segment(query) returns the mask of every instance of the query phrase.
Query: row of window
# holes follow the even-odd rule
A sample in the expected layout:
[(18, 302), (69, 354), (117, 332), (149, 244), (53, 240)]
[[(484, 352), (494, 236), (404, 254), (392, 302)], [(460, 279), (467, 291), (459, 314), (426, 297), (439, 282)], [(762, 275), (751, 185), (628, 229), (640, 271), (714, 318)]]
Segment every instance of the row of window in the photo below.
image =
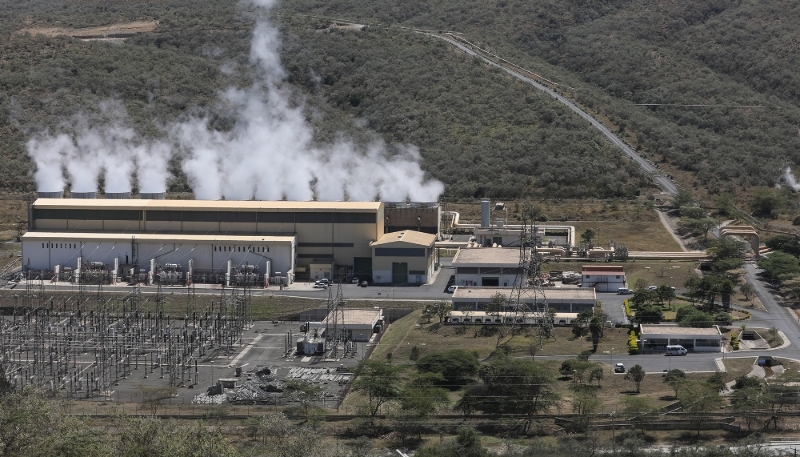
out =
[(264, 253), (265, 252), (270, 252), (268, 246), (259, 246), (255, 247), (249, 246), (214, 246), (214, 252), (258, 252)]
[(101, 220), (155, 221), (164, 222), (209, 222), (213, 223), (228, 222), (253, 223), (363, 223), (376, 224), (376, 214), (368, 212), (362, 213), (332, 212), (257, 212), (235, 211), (210, 211), (150, 210), (146, 211), (138, 210), (100, 210), (78, 209), (34, 209), (33, 214), (35, 219)]
[[(249, 246), (214, 246), (214, 252), (262, 252), (270, 252), (268, 246), (259, 246), (255, 247)], [(47, 242), (42, 244), (42, 248), (47, 248), (60, 249), (64, 248), (69, 249), (76, 249), (79, 245), (75, 243), (57, 243)]]

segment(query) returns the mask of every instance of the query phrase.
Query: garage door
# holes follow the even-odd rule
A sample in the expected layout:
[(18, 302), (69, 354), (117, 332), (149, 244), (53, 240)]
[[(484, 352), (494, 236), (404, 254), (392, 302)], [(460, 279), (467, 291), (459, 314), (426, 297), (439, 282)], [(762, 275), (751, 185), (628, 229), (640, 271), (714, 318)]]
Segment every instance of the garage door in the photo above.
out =
[(392, 282), (396, 284), (400, 284), (408, 282), (408, 267), (407, 263), (396, 263), (396, 262), (392, 264)]

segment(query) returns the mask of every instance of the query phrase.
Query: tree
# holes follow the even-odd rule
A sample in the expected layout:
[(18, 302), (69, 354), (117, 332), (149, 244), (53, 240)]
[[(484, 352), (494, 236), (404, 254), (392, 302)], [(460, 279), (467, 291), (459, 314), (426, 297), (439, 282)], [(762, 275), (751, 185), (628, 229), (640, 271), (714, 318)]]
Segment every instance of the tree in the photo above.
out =
[(647, 281), (643, 278), (637, 278), (634, 282), (634, 291), (638, 291), (647, 290), (648, 285)]
[(170, 386), (162, 386), (158, 387), (140, 387), (139, 389), (142, 396), (142, 403), (152, 409), (152, 415), (156, 415), (158, 407), (159, 407), (162, 400), (168, 399), (174, 397), (177, 393), (177, 388)]
[(604, 375), (604, 370), (601, 366), (597, 365), (591, 369), (588, 380), (588, 382), (591, 382), (596, 380), (597, 382), (598, 388), (600, 385), (600, 381), (603, 379)]
[(746, 244), (729, 236), (722, 236), (713, 242), (711, 246), (706, 250), (709, 257), (712, 271), (719, 272), (728, 271), (733, 269), (740, 268), (743, 264), (743, 260), (746, 249)]
[(474, 354), (460, 349), (455, 349), (444, 352), (440, 352), (426, 355), (417, 360), (416, 367), (420, 373), (441, 373), (443, 380), (443, 385), (458, 388), (470, 382), (476, 375), (480, 366), (478, 359)]
[(686, 377), (685, 372), (679, 369), (672, 369), (667, 372), (664, 377), (663, 382), (668, 383), (675, 393), (675, 396), (677, 399), (681, 384), (686, 381)]
[(722, 403), (722, 399), (717, 388), (701, 381), (686, 381), (678, 396), (681, 403), (682, 410), (692, 414), (692, 420), (697, 426), (697, 433), (699, 437), (701, 424), (707, 419), (701, 414), (717, 410)]
[(383, 404), (396, 400), (400, 394), (399, 383), (400, 381), (398, 375), (401, 369), (387, 362), (376, 360), (367, 360), (360, 362), (355, 372), (356, 379), (352, 384), (352, 391), (361, 393), (366, 396), (368, 401), (368, 411), (371, 416), (376, 416)]
[(487, 457), (492, 454), (480, 445), (480, 437), (474, 429), (467, 427), (461, 427), (458, 431), (457, 437), (452, 441), (444, 441), (433, 447), (423, 447), (414, 454), (418, 457)]
[(766, 256), (761, 257), (758, 262), (759, 267), (763, 269), (763, 276), (771, 280), (784, 281), (800, 274), (800, 261), (790, 254), (779, 251), (775, 251)]
[(434, 310), (435, 314), (439, 319), (439, 324), (443, 323), (445, 318), (449, 313), (452, 309), (452, 304), (448, 302), (436, 302), (434, 305)]
[(786, 203), (784, 196), (780, 192), (779, 190), (770, 188), (762, 188), (753, 190), (751, 205), (751, 210), (754, 216), (759, 217), (777, 218), (781, 210), (785, 207)]
[(555, 389), (555, 380), (552, 373), (542, 364), (528, 360), (514, 359), (500, 353), (478, 371), (483, 384), (469, 387), (455, 408), (467, 415), (479, 411), (489, 414), (517, 414), (529, 417), (549, 410), (560, 398)]
[(593, 368), (597, 364), (578, 358), (574, 359), (568, 359), (563, 361), (559, 369), (559, 373), (563, 376), (573, 378), (574, 382), (581, 384), (583, 383), (585, 374)]
[(800, 258), (800, 240), (797, 236), (780, 234), (766, 241), (766, 246), (773, 250), (778, 250), (792, 255), (797, 258)]
[(291, 379), (286, 381), (286, 391), (289, 396), (300, 403), (303, 408), (306, 418), (309, 418), (309, 409), (312, 403), (312, 402), (320, 400), (324, 391), (324, 387), (316, 386), (308, 382), (301, 380), (295, 380)]
[(745, 282), (738, 287), (740, 291), (744, 296), (746, 300), (751, 300), (751, 305), (754, 300), (755, 296), (755, 291), (752, 285), (748, 283)]
[(413, 381), (403, 389), (400, 398), (400, 411), (394, 417), (399, 423), (401, 430), (408, 430), (417, 434), (420, 440), (424, 421), (433, 414), (441, 407), (447, 403), (448, 397), (447, 393), (444, 389), (436, 387), (423, 377)]
[(639, 323), (660, 323), (663, 319), (663, 313), (660, 307), (652, 305), (642, 305), (637, 308), (634, 316), (634, 320)]
[(629, 380), (635, 384), (636, 392), (640, 394), (640, 388), (641, 384), (645, 377), (645, 370), (639, 365), (637, 364), (629, 369), (624, 378), (625, 380)]
[(586, 229), (581, 235), (581, 239), (584, 243), (591, 244), (596, 235), (596, 232), (592, 229)]
[(665, 302), (670, 303), (672, 299), (676, 298), (675, 290), (670, 286), (666, 284), (661, 284), (655, 292), (655, 294), (661, 304)]
[(674, 203), (678, 208), (682, 208), (691, 205), (694, 201), (694, 197), (690, 191), (684, 188), (679, 188), (677, 193), (674, 198)]
[(681, 319), (679, 322), (681, 326), (689, 327), (702, 328), (711, 328), (714, 324), (714, 318), (709, 314), (699, 310), (695, 309), (693, 311)]

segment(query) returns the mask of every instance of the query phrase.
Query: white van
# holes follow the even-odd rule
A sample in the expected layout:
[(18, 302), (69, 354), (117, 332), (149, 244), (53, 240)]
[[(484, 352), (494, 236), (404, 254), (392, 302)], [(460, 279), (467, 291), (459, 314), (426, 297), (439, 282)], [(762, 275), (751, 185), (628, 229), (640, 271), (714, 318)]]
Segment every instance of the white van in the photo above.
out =
[(628, 288), (618, 288), (618, 294), (623, 295), (633, 294), (633, 291)]
[(676, 355), (685, 355), (688, 353), (687, 349), (680, 345), (670, 345), (666, 347), (666, 354), (667, 356)]

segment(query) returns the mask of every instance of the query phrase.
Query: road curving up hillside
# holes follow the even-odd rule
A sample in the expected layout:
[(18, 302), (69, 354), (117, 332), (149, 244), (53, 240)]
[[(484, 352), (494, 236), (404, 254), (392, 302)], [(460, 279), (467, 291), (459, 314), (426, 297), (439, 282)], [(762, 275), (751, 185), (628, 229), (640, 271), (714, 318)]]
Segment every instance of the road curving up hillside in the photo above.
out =
[(657, 167), (641, 156), (621, 139), (614, 134), (609, 128), (582, 109), (569, 99), (531, 77), (524, 75), (525, 70), (483, 50), (461, 38), (451, 34), (443, 34), (420, 31), (419, 32), (445, 41), (466, 53), (480, 58), (489, 64), (503, 70), (510, 75), (548, 94), (588, 121), (591, 125), (601, 132), (609, 141), (650, 175), (655, 183), (663, 190), (673, 195), (677, 194), (677, 186), (667, 177), (661, 174)]

